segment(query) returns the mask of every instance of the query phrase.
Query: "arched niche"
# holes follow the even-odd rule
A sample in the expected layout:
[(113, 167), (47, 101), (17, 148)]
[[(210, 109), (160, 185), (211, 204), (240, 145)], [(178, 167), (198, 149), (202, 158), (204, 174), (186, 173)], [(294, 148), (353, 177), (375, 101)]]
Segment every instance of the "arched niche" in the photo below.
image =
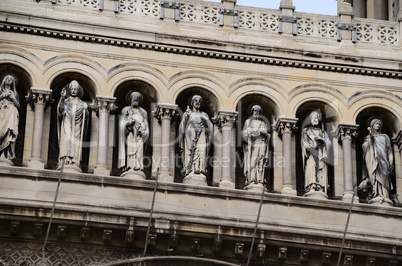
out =
[(262, 108), (262, 113), (260, 117), (268, 126), (268, 130), (271, 135), (271, 140), (269, 144), (269, 162), (267, 163), (267, 167), (264, 174), (267, 182), (267, 188), (269, 192), (273, 190), (274, 173), (272, 140), (273, 132), (272, 126), (279, 115), (278, 106), (274, 102), (274, 101), (263, 95), (257, 94), (249, 94), (240, 99), (236, 106), (236, 111), (238, 112), (238, 116), (236, 144), (236, 188), (244, 189), (246, 177), (243, 175), (244, 170), (244, 154), (243, 147), (244, 143), (241, 133), (243, 129), (245, 121), (251, 116), (251, 108), (255, 105), (260, 105)]
[(148, 118), (149, 131), (150, 133), (148, 141), (144, 148), (144, 171), (147, 178), (151, 178), (152, 166), (153, 162), (152, 157), (152, 144), (153, 136), (152, 112), (156, 109), (156, 104), (158, 101), (158, 95), (156, 90), (149, 84), (143, 81), (135, 80), (130, 80), (124, 82), (117, 87), (113, 96), (116, 97), (116, 104), (118, 108), (116, 109), (114, 119), (114, 137), (113, 153), (112, 168), (111, 175), (120, 176), (121, 170), (117, 167), (118, 163), (118, 147), (119, 143), (118, 136), (118, 127), (120, 115), (123, 108), (130, 105), (131, 101), (129, 96), (132, 92), (136, 91), (141, 93), (143, 97), (143, 102), (139, 105), (147, 112)]
[(84, 96), (80, 99), (88, 104), (89, 116), (86, 133), (84, 136), (82, 153), (81, 168), (84, 173), (88, 171), (91, 130), (92, 118), (92, 110), (89, 108), (90, 104), (94, 102), (96, 93), (96, 87), (94, 82), (85, 75), (77, 72), (66, 72), (59, 75), (52, 80), (50, 87), (52, 91), (52, 98), (53, 102), (51, 108), (49, 136), (49, 141), (47, 167), (49, 169), (57, 169), (59, 153), (58, 132), (57, 109), (58, 104), (60, 100), (60, 94), (62, 89), (73, 80), (76, 80), (84, 88)]
[[(298, 118), (297, 127), (298, 129), (296, 133), (296, 189), (298, 195), (305, 195), (305, 174), (304, 174), (302, 157), (301, 142), (302, 132), (305, 127), (309, 125), (311, 121), (309, 116), (312, 111), (318, 111), (321, 115), (321, 125), (322, 129), (326, 132), (332, 143), (332, 132), (336, 130), (339, 119), (338, 112), (329, 105), (323, 102), (319, 101), (311, 101), (303, 104), (298, 108), (296, 114), (296, 118)], [(335, 195), (334, 164), (334, 155), (333, 144), (332, 147), (327, 153), (328, 159), (328, 197), (333, 198)]]
[[(0, 84), (6, 76), (9, 75), (13, 75), (16, 81), (16, 88), (18, 93), (20, 106), (19, 111), (19, 115), (18, 134), (15, 147), (15, 158), (13, 161), (14, 165), (18, 166), (22, 166), (23, 162), (25, 133), (26, 121), (27, 105), (26, 98), (32, 85), (32, 79), (27, 71), (18, 66), (11, 64), (0, 64)], [(26, 157), (30, 157), (30, 154), (27, 154)]]
[[(211, 92), (203, 88), (199, 87), (191, 87), (181, 92), (177, 97), (175, 102), (178, 106), (178, 112), (179, 116), (177, 120), (172, 121), (172, 127), (176, 127), (176, 136), (177, 136), (175, 144), (175, 169), (174, 182), (182, 183), (184, 177), (181, 172), (183, 165), (182, 163), (179, 145), (179, 126), (182, 118), (182, 114), (186, 111), (187, 107), (191, 107), (191, 100), (194, 95), (198, 95), (202, 96), (203, 104), (200, 111), (207, 113), (211, 121), (217, 114), (220, 108), (220, 104), (217, 97)], [(208, 171), (207, 180), (208, 185), (212, 185), (213, 175), (214, 170), (211, 166), (210, 162)], [(214, 145), (215, 139), (212, 142), (212, 147), (210, 147), (209, 158), (210, 159), (214, 156), (215, 152)], [(216, 130), (216, 126), (214, 123), (214, 131)]]
[[(356, 120), (356, 124), (359, 125), (357, 131), (358, 135), (356, 139), (356, 158), (357, 166), (356, 164), (357, 178), (357, 186), (362, 180), (363, 176), (363, 158), (362, 145), (366, 136), (369, 134), (368, 127), (370, 126), (369, 123), (373, 117), (378, 117), (383, 121), (383, 125), (381, 131), (384, 134), (388, 135), (391, 141), (392, 148), (394, 149), (394, 145), (392, 145), (392, 138), (397, 134), (401, 127), (401, 123), (393, 113), (383, 108), (379, 107), (370, 107), (363, 110), (357, 115)], [(391, 174), (391, 181), (393, 185), (393, 189), (389, 194), (396, 194), (397, 192), (395, 170), (395, 151), (393, 149), (394, 158), (393, 166), (394, 170)]]

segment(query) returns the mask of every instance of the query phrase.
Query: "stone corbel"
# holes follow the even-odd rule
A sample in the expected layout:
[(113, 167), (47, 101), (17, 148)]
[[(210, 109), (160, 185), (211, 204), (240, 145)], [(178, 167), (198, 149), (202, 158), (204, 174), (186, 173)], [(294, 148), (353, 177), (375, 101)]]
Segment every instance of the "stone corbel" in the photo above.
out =
[(165, 8), (175, 9), (174, 10), (174, 19), (175, 21), (179, 21), (180, 19), (180, 2), (177, 0), (175, 2), (171, 2), (162, 0), (160, 3), (160, 19), (164, 19), (165, 17)]
[(31, 87), (29, 95), (25, 97), (27, 102), (29, 103), (33, 110), (36, 104), (40, 104), (44, 105), (45, 109), (51, 104), (54, 102), (54, 99), (50, 99), (52, 92), (51, 90), (35, 88)]

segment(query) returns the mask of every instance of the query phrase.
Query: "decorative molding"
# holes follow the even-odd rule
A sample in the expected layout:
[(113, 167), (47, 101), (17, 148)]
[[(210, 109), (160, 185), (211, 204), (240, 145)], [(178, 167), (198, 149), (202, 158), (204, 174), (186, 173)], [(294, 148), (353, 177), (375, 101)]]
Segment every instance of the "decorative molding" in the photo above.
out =
[(45, 106), (45, 108), (51, 104), (54, 100), (50, 98), (52, 93), (52, 90), (43, 89), (35, 88), (31, 87), (29, 94), (26, 98), (27, 101), (34, 110), (35, 105), (37, 104), (41, 104)]
[(172, 104), (158, 104), (157, 107), (156, 111), (154, 113), (155, 118), (160, 122), (164, 119), (168, 119), (171, 120), (171, 119), (176, 117), (177, 113), (177, 107), (179, 106)]
[(8, 31), (56, 38), (67, 39), (76, 41), (93, 43), (139, 49), (151, 50), (170, 53), (196, 56), (253, 63), (286, 67), (290, 67), (343, 73), (401, 79), (402, 73), (398, 70), (394, 70), (396, 71), (358, 66), (349, 66), (338, 64), (334, 64), (319, 62), (306, 61), (276, 58), (268, 56), (261, 56), (244, 54), (240, 55), (234, 52), (230, 52), (213, 50), (209, 50), (193, 48), (187, 48), (180, 46), (159, 44), (107, 37), (99, 35), (90, 35), (72, 32), (53, 30), (30, 26), (24, 26), (3, 22), (0, 25), (0, 31)]
[(341, 143), (344, 139), (349, 139), (353, 140), (354, 138), (358, 136), (357, 130), (359, 126), (360, 125), (344, 124), (339, 124), (335, 132), (332, 133), (334, 137), (337, 137), (339, 142)]
[(220, 128), (225, 127), (230, 127), (230, 128), (236, 123), (237, 115), (238, 117), (238, 112), (224, 111), (218, 111), (218, 115), (217, 113), (216, 117), (212, 118), (213, 122), (219, 126)]
[(298, 128), (297, 129), (296, 124), (298, 120), (297, 118), (293, 118), (279, 117), (276, 122), (274, 126), (274, 130), (278, 132), (278, 133), (279, 138), (282, 138), (283, 133), (290, 133), (292, 134), (296, 132)]

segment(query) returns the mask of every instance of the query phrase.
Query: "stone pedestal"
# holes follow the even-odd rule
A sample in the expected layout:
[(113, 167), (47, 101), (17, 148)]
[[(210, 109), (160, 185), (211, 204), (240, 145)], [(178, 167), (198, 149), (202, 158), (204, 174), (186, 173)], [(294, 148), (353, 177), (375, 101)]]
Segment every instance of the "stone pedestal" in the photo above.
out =
[[(253, 183), (249, 183), (251, 184), (247, 185), (244, 189), (248, 191), (259, 193), (261, 194), (263, 190), (263, 184), (259, 183), (257, 184)], [(264, 193), (267, 192), (266, 189), (264, 189)]]
[(7, 167), (12, 166), (14, 165), (12, 161), (5, 158), (1, 158), (0, 156), (0, 166), (5, 166)]
[(161, 124), (161, 142), (160, 165), (160, 173), (158, 178), (159, 182), (164, 182), (171, 183), (174, 181), (174, 177), (170, 172), (170, 150), (173, 144), (175, 143), (171, 143), (171, 123), (172, 119), (176, 117), (177, 105), (167, 104), (158, 104), (157, 109), (154, 115), (158, 119)]
[(116, 97), (108, 97), (96, 96), (96, 111), (99, 118), (98, 123), (99, 123), (98, 128), (98, 135), (97, 164), (94, 170), (94, 174), (99, 175), (109, 175), (110, 171), (107, 167), (108, 140), (109, 136), (109, 117), (110, 111), (114, 111), (116, 107), (114, 103), (115, 103)]
[(44, 164), (41, 159), (42, 155), (42, 147), (43, 127), (44, 115), (45, 109), (50, 101), (51, 90), (39, 89), (35, 88), (31, 88), (29, 96), (28, 95), (27, 100), (31, 105), (32, 109), (34, 109), (34, 123), (33, 127), (32, 140), (31, 157), (28, 163), (28, 168), (39, 169), (44, 169)]
[(369, 201), (369, 205), (370, 204), (381, 206), (386, 206), (391, 207), (393, 206), (393, 202), (389, 199), (380, 197), (377, 197), (372, 199)]
[(231, 160), (232, 156), (231, 150), (232, 144), (232, 129), (237, 117), (238, 112), (224, 111), (219, 111), (217, 116), (214, 119), (215, 123), (219, 126), (222, 132), (222, 141), (221, 145), (222, 149), (222, 157), (220, 161), (220, 165), (222, 172), (222, 177), (218, 187), (231, 189), (235, 189), (235, 181), (231, 174), (232, 167), (234, 167)]
[[(82, 173), (82, 171), (78, 166), (74, 165), (64, 165), (63, 172), (72, 173)], [(58, 170), (62, 170), (60, 169), (62, 168), (58, 169)]]
[(283, 155), (284, 159), (284, 165), (282, 169), (283, 177), (283, 183), (281, 191), (281, 194), (290, 195), (296, 195), (297, 193), (292, 184), (292, 180), (293, 176), (292, 171), (292, 134), (297, 131), (296, 124), (299, 119), (293, 118), (288, 118), (280, 117), (276, 122), (275, 129), (278, 133), (279, 138), (281, 138), (282, 142)]
[(351, 195), (353, 195), (353, 168), (352, 147), (352, 143), (354, 139), (357, 135), (356, 130), (357, 132), (358, 125), (339, 124), (335, 134), (338, 138), (342, 145), (343, 163), (344, 188), (344, 194), (342, 200), (350, 202), (351, 198)]
[(146, 178), (146, 176), (144, 172), (140, 171), (135, 171), (131, 169), (127, 171), (126, 171), (121, 174), (121, 177), (130, 179), (139, 180), (145, 180)]
[(190, 173), (189, 175), (184, 178), (183, 183), (184, 184), (200, 186), (208, 186), (206, 178), (206, 176), (202, 174), (196, 174)]
[(322, 191), (309, 190), (311, 191), (307, 192), (304, 196), (306, 197), (318, 199), (328, 199), (328, 196)]

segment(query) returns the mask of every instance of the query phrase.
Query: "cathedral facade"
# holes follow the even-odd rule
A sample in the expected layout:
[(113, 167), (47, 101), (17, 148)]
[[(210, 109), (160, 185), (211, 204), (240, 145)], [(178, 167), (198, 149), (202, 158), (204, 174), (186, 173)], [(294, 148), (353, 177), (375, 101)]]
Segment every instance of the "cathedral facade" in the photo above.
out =
[(297, 12), (292, 0), (282, 0), (277, 10), (236, 5), (236, 0), (223, 0), (219, 3), (195, 0), (169, 1), (149, 0), (2, 0), (0, 8), (0, 235), (0, 265), (199, 265), (336, 265), (339, 259), (343, 265), (402, 265), (402, 213), (401, 209), (402, 167), (402, 34), (402, 4), (397, 0), (338, 1), (338, 16), (332, 16)]

